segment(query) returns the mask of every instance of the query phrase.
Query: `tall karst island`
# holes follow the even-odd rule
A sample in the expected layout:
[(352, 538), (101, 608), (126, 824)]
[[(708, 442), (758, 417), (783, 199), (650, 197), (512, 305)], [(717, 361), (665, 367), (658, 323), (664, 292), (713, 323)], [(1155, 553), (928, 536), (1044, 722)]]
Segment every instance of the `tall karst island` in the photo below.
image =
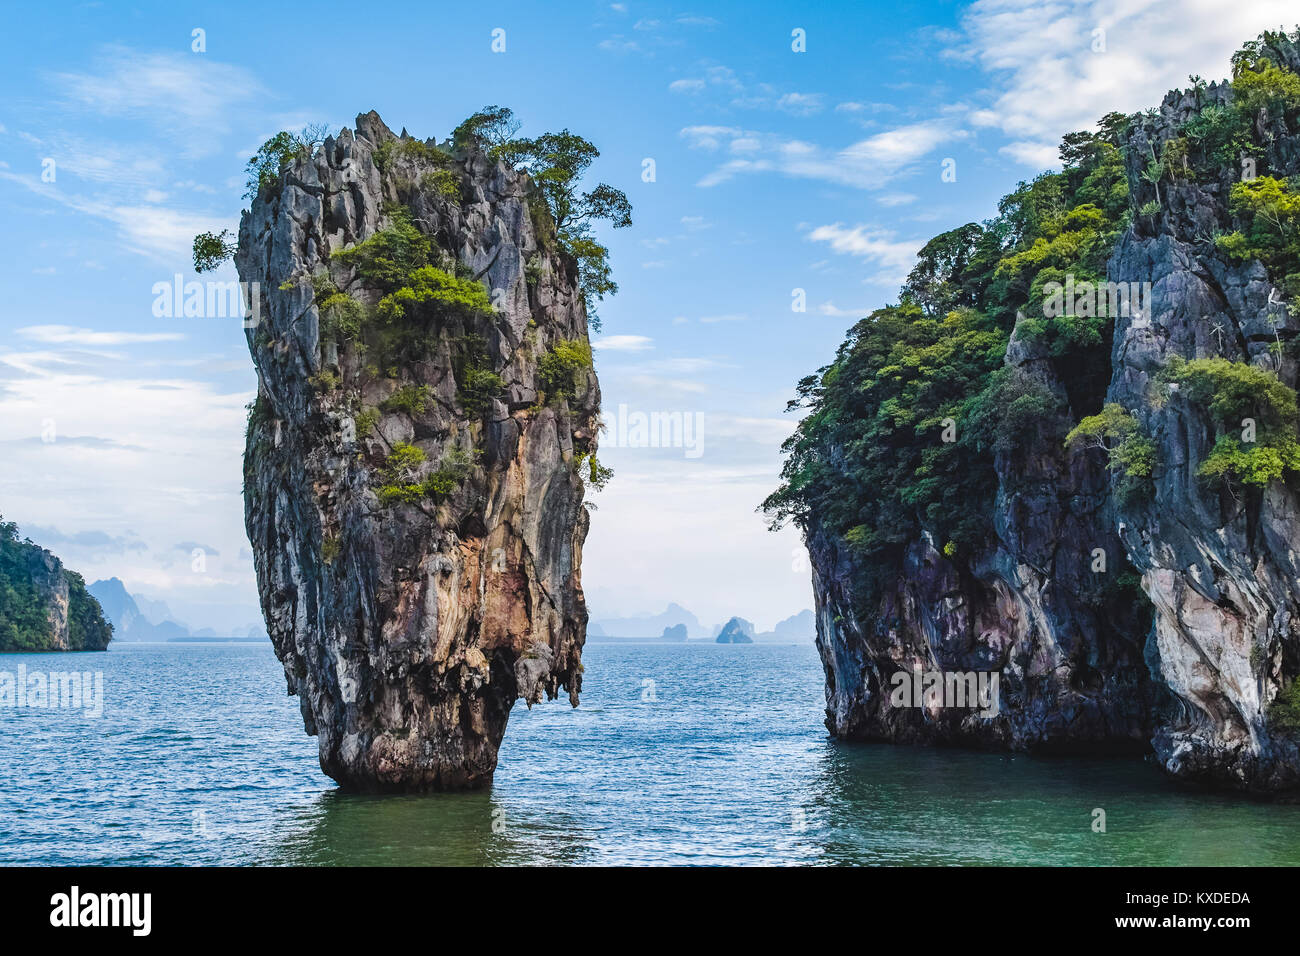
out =
[[(765, 503), (776, 523), (791, 519), (803, 530), (811, 556), (829, 729), (846, 738), (1014, 749), (1101, 752), (1149, 751), (1176, 778), (1246, 791), (1294, 793), (1300, 782), (1300, 459), (1296, 386), (1300, 359), (1300, 34), (1266, 33), (1233, 56), (1231, 80), (1207, 84), (1198, 77), (1145, 113), (1105, 116), (1096, 132), (1070, 134), (1061, 145), (1062, 168), (1023, 184), (1000, 202), (996, 218), (946, 232), (926, 244), (898, 302), (856, 324), (830, 365), (801, 382), (795, 406), (807, 413), (788, 443), (783, 485)], [(899, 707), (893, 693), (917, 674), (964, 675), (999, 674), (997, 707), (955, 707), (939, 692)]]
[(195, 239), (196, 265), (210, 267), (230, 253), (255, 299), (247, 336), (258, 377), (258, 396), (250, 410), (245, 457), (245, 510), (265, 619), (291, 693), (298, 695), (307, 732), (318, 736), (321, 768), (346, 787), (374, 791), (472, 788), (490, 783), (511, 707), (566, 693), (577, 705), (587, 618), (579, 570), (589, 514), (584, 494), (610, 477), (597, 458), (600, 397), (587, 330), (596, 300), (615, 290), (605, 250), (593, 237), (592, 220), (630, 225), (630, 208), (623, 193), (603, 183), (583, 192), (579, 180), (598, 152), (569, 131), (521, 140), (509, 110), (491, 107), (469, 118), (444, 143), (396, 134), (372, 111), (336, 135), (279, 133), (250, 162), (250, 208), (243, 215), (236, 246), (225, 233)]

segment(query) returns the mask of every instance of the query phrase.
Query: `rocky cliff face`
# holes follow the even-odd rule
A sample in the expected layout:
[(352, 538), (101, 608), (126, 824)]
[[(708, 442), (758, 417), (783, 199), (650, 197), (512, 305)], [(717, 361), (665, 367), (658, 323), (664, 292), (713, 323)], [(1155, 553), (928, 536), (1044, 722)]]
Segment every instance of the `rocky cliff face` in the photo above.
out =
[[(1161, 463), (1151, 500), (1119, 511), (1122, 541), (1157, 612), (1146, 650), (1153, 675), (1171, 692), (1170, 705), (1160, 715), (1152, 743), (1158, 760), (1174, 775), (1250, 790), (1281, 790), (1300, 785), (1300, 752), (1291, 736), (1277, 733), (1267, 714), (1285, 679), (1295, 676), (1300, 640), (1300, 561), (1294, 548), (1300, 539), (1300, 499), (1292, 482), (1274, 481), (1262, 492), (1235, 496), (1200, 480), (1197, 473), (1215, 443), (1215, 432), (1240, 430), (1241, 421), (1217, 421), (1187, 400), (1176, 385), (1159, 383), (1155, 376), (1175, 355), (1187, 359), (1217, 356), (1271, 370), (1291, 389), (1298, 383), (1294, 351), (1275, 347), (1295, 340), (1300, 326), (1284, 295), (1259, 262), (1234, 263), (1217, 254), (1210, 238), (1232, 227), (1227, 195), (1243, 170), (1225, 166), (1216, 178), (1178, 177), (1163, 184), (1159, 217), (1140, 217), (1110, 259), (1110, 276), (1116, 282), (1141, 281), (1153, 283), (1151, 314), (1119, 319), (1114, 337), (1110, 399), (1132, 409), (1157, 444)], [(1225, 84), (1200, 93), (1170, 94), (1157, 112), (1132, 129), (1127, 156), (1137, 204), (1153, 201), (1155, 189), (1138, 175), (1140, 161), (1178, 135), (1178, 126), (1210, 106), (1228, 102), (1232, 90)], [(1260, 140), (1270, 145), (1261, 167), (1283, 177), (1300, 172), (1300, 136), (1263, 114), (1256, 120)], [(1273, 49), (1274, 60), (1300, 71), (1300, 56), (1292, 45)]]
[[(250, 417), (245, 464), (246, 519), (267, 626), (309, 733), (318, 735), (321, 768), (345, 786), (369, 790), (465, 789), (490, 782), (511, 707), (521, 697), (530, 705), (565, 690), (576, 707), (587, 616), (579, 573), (588, 521), (579, 466), (595, 453), (600, 391), (590, 365), (564, 372), (572, 381), (558, 386), (544, 359), (562, 345), (583, 352), (588, 328), (575, 265), (547, 233), (548, 220), (528, 202), (528, 178), (473, 151), (453, 157), (393, 132), (373, 112), (292, 165), (277, 188), (262, 191), (241, 223), (236, 261), (242, 281), (259, 283), (260, 324), (247, 332), (260, 386)], [(429, 269), (392, 280), (383, 270), (410, 253), (411, 235), (392, 228), (405, 222), (427, 241)], [(378, 235), (386, 243), (368, 261), (336, 255)], [(474, 307), (467, 283), (479, 283), (492, 308)]]
[[(1288, 790), (1300, 784), (1300, 757), (1292, 734), (1279, 731), (1268, 707), (1300, 668), (1300, 557), (1300, 502), (1295, 481), (1274, 481), (1262, 492), (1236, 496), (1197, 474), (1220, 434), (1239, 423), (1215, 421), (1157, 374), (1177, 355), (1187, 360), (1217, 356), (1271, 370), (1291, 389), (1297, 385), (1295, 351), (1287, 347), (1300, 330), (1283, 293), (1259, 262), (1234, 262), (1216, 249), (1214, 237), (1234, 227), (1228, 195), (1243, 170), (1222, 164), (1209, 175), (1175, 168), (1159, 184), (1159, 212), (1150, 213), (1157, 189), (1142, 173), (1190, 118), (1230, 102), (1234, 91), (1227, 83), (1168, 96), (1159, 108), (1134, 118), (1123, 145), (1134, 219), (1108, 260), (1108, 278), (1115, 283), (1150, 283), (1150, 305), (1115, 321), (1106, 401), (1130, 410), (1155, 445), (1158, 459), (1149, 496), (1119, 496), (1101, 457), (1069, 454), (1057, 444), (1013, 461), (999, 455), (991, 541), (970, 558), (947, 557), (927, 534), (911, 543), (878, 603), (864, 610), (858, 597), (860, 560), (840, 537), (808, 523), (820, 650), (827, 677), (827, 725), (836, 735), (864, 739), (1016, 749), (1125, 751), (1149, 750), (1174, 777), (1259, 792)], [(898, 671), (1000, 672), (1000, 712), (991, 718), (964, 708), (890, 706), (889, 679)], [(1261, 110), (1254, 134), (1268, 149), (1259, 166), (1279, 177), (1300, 173), (1300, 136)], [(1017, 325), (1004, 361), (1069, 402), (1058, 370)], [(1095, 572), (1098, 553), (1109, 562), (1109, 576), (1138, 574), (1145, 599), (1128, 597)], [(1274, 62), (1300, 72), (1300, 54), (1283, 41), (1267, 52)]]

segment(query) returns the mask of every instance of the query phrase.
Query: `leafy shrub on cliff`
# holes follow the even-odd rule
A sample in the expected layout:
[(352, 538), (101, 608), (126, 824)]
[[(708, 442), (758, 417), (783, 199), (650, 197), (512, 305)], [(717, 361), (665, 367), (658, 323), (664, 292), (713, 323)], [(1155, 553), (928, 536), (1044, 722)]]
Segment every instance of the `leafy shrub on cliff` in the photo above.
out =
[(380, 421), (380, 414), (378, 410), (373, 408), (364, 408), (356, 414), (354, 421), (356, 439), (363, 439), (372, 434)]
[(1293, 738), (1300, 738), (1300, 679), (1293, 679), (1286, 687), (1280, 690), (1267, 709), (1267, 716), (1270, 729)]
[(1109, 402), (1098, 415), (1086, 417), (1067, 435), (1065, 442), (1070, 449), (1085, 448), (1100, 449), (1107, 454), (1109, 468), (1118, 478), (1117, 492), (1122, 501), (1149, 491), (1157, 458), (1156, 445), (1145, 434), (1136, 418), (1119, 404)]
[(433, 266), (426, 265), (412, 271), (406, 278), (404, 284), (381, 299), (376, 308), (377, 316), (389, 322), (395, 322), (407, 316), (409, 309), (431, 304), (447, 309), (471, 313), (491, 314), (493, 308), (485, 287), (477, 282), (461, 279)]
[(314, 298), (321, 321), (321, 337), (340, 337), (350, 341), (358, 340), (361, 334), (365, 317), (365, 307), (357, 300), (338, 289), (327, 274), (321, 273), (312, 277)]
[(499, 375), (488, 369), (470, 367), (465, 370), (463, 377), (458, 382), (458, 399), (465, 410), (471, 414), (478, 415), (486, 411), (492, 400), (499, 397), (505, 388), (505, 382)]
[(450, 164), (452, 157), (437, 147), (410, 137), (399, 137), (379, 144), (374, 150), (372, 156), (376, 166), (384, 173), (390, 171), (396, 159), (405, 158), (427, 162), (432, 162), (444, 167)]
[(1207, 478), (1239, 482), (1246, 486), (1263, 487), (1291, 472), (1300, 471), (1300, 446), (1296, 440), (1297, 423), (1300, 419), (1295, 391), (1279, 380), (1272, 371), (1253, 365), (1217, 357), (1189, 361), (1175, 356), (1160, 374), (1161, 381), (1176, 383), (1190, 402), (1204, 409), (1214, 423), (1217, 437), (1215, 446), (1201, 466), (1200, 474)]
[(383, 483), (377, 490), (380, 503), (386, 506), (398, 503), (416, 503), (426, 496), (419, 472), (427, 460), (425, 452), (417, 446), (403, 442), (397, 442), (387, 458), (381, 471)]
[(462, 183), (459, 175), (450, 169), (439, 169), (422, 174), (419, 183), (422, 188), (455, 203), (459, 204), (461, 197)]
[(253, 199), (263, 192), (272, 190), (278, 185), (283, 174), (299, 155), (309, 155), (316, 146), (322, 143), (329, 133), (328, 127), (314, 123), (297, 132), (282, 131), (269, 138), (246, 163), (247, 184), (244, 199)]
[[(1256, 120), (1261, 111), (1271, 120), (1281, 120), (1293, 128), (1300, 110), (1300, 76), (1280, 65), (1275, 47), (1300, 41), (1300, 29), (1292, 37), (1280, 32), (1266, 31), (1256, 40), (1248, 41), (1232, 57), (1232, 98), (1227, 104), (1209, 103), (1182, 125), (1180, 132), (1186, 143), (1185, 159), (1191, 163), (1193, 171), (1202, 171), (1215, 180), (1224, 168), (1237, 170), (1243, 154), (1258, 158), (1264, 154), (1266, 145), (1258, 140)], [(1193, 76), (1193, 87), (1200, 96), (1205, 84)]]
[(490, 366), (490, 357), (483, 337), (471, 333), (459, 337), (453, 344), (453, 371), (457, 387), (457, 399), (465, 411), (472, 415), (480, 415), (487, 410), (492, 400), (499, 397), (505, 388), (505, 382)]
[(359, 243), (333, 253), (332, 260), (355, 271), (366, 284), (386, 293), (376, 307), (375, 314), (385, 322), (394, 323), (425, 306), (468, 314), (491, 314), (493, 310), (487, 291), (481, 283), (454, 275), (430, 264), (432, 244), (411, 222), (409, 210), (399, 206), (390, 206), (385, 211), (390, 224)]
[(614, 471), (600, 463), (594, 453), (587, 453), (574, 458), (575, 470), (592, 489), (598, 492), (605, 489), (614, 476)]
[(413, 271), (429, 263), (432, 243), (412, 224), (409, 210), (399, 206), (387, 206), (384, 212), (390, 223), (361, 242), (334, 252), (331, 257), (332, 261), (356, 270), (357, 275), (367, 284), (385, 291), (392, 291), (402, 286)]
[(400, 386), (389, 398), (380, 403), (380, 409), (386, 412), (399, 411), (414, 417), (424, 413), (429, 403), (431, 390), (429, 386), (408, 385)]
[(1249, 117), (1253, 117), (1262, 110), (1274, 117), (1293, 120), (1300, 111), (1300, 76), (1289, 70), (1275, 65), (1255, 40), (1242, 50), (1257, 48), (1259, 52), (1254, 59), (1244, 58), (1234, 63), (1234, 77), (1232, 83), (1234, 99), (1242, 113)]
[(420, 477), (428, 458), (423, 450), (409, 443), (400, 442), (395, 444), (380, 473), (382, 484), (375, 490), (382, 506), (390, 506), (401, 503), (415, 504), (428, 499), (438, 499), (452, 493), (469, 474), (473, 465), (473, 457), (459, 449), (450, 449), (445, 452), (435, 470)]
[(593, 367), (593, 357), (590, 343), (580, 339), (558, 341), (538, 362), (540, 384), (549, 401), (574, 398), (582, 376)]
[(1278, 279), (1292, 296), (1300, 296), (1300, 193), (1295, 192), (1290, 182), (1267, 176), (1260, 176), (1253, 180), (1235, 183), (1230, 192), (1230, 211), (1244, 225), (1241, 230), (1224, 234), (1217, 239), (1217, 247), (1231, 258), (1239, 260), (1259, 259), (1272, 275)]
[(214, 270), (223, 262), (232, 257), (237, 249), (237, 243), (232, 241), (230, 230), (223, 229), (220, 233), (205, 232), (196, 236), (191, 247), (195, 271), (200, 273)]

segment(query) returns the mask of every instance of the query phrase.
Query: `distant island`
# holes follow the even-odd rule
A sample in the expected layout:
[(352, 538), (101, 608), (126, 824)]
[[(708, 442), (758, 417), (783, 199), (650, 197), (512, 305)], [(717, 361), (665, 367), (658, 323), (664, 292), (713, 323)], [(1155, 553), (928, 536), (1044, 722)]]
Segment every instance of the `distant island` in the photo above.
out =
[(735, 644), (754, 644), (754, 626), (751, 622), (734, 615), (722, 628), (716, 639), (716, 643), (724, 644), (728, 643)]
[(27, 539), (19, 539), (17, 523), (0, 521), (0, 652), (101, 651), (106, 649), (114, 633), (97, 601), (88, 592), (82, 575), (65, 568), (56, 556)]
[(264, 625), (260, 622), (224, 633), (208, 627), (193, 629), (175, 616), (165, 602), (130, 593), (120, 579), (113, 577), (93, 582), (87, 589), (103, 608), (104, 615), (113, 626), (115, 639), (121, 642), (184, 642), (190, 639), (225, 641), (230, 640), (269, 641)]
[[(682, 642), (700, 640), (716, 642), (725, 624), (714, 625), (710, 628), (701, 623), (697, 616), (678, 603), (669, 603), (665, 611), (658, 614), (594, 619), (587, 624), (587, 641), (651, 640), (671, 642)], [(748, 635), (754, 643), (811, 643), (816, 637), (815, 617), (811, 609), (805, 609), (777, 622), (769, 631), (758, 631), (754, 625), (743, 618), (737, 618), (749, 625)]]

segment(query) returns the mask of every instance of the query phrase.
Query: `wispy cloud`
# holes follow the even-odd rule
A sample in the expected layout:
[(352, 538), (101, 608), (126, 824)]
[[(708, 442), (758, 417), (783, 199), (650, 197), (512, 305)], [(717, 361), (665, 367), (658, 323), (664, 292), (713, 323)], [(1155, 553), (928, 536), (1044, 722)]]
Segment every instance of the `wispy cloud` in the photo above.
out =
[(944, 120), (934, 120), (903, 126), (874, 135), (838, 150), (830, 150), (813, 143), (772, 134), (722, 126), (693, 126), (684, 128), (680, 133), (692, 147), (710, 151), (725, 151), (729, 157), (697, 184), (706, 187), (718, 185), (739, 175), (770, 172), (797, 178), (816, 179), (866, 190), (878, 189), (908, 171), (912, 164), (930, 154), (941, 144), (966, 138), (969, 133)]
[(184, 53), (152, 53), (118, 46), (106, 48), (87, 72), (54, 72), (51, 82), (68, 103), (100, 115), (141, 119), (158, 126), (224, 131), (228, 128), (232, 107), (266, 93), (253, 75), (243, 68), (213, 60), (207, 56)]
[(818, 305), (818, 310), (821, 314), (836, 317), (861, 317), (868, 314), (872, 311), (870, 308), (841, 308), (836, 306), (833, 301), (828, 301)]
[(710, 91), (728, 96), (730, 106), (741, 109), (758, 109), (779, 110), (795, 116), (811, 116), (824, 110), (824, 95), (817, 93), (782, 90), (769, 83), (753, 83), (744, 81), (732, 68), (714, 64), (702, 69), (697, 76), (680, 78), (669, 83), (669, 91), (680, 94), (700, 95)]
[(592, 348), (600, 351), (621, 352), (639, 352), (653, 349), (653, 339), (647, 336), (627, 334), (603, 336), (592, 341)]
[(132, 532), (121, 535), (112, 535), (101, 530), (88, 530), (69, 533), (62, 532), (56, 528), (33, 525), (22, 528), (23, 533), (41, 546), (53, 551), (60, 552), (70, 549), (80, 552), (102, 552), (122, 554), (128, 551), (147, 551), (147, 544)]
[(46, 344), (73, 345), (87, 347), (182, 341), (186, 337), (181, 333), (142, 333), (115, 331), (107, 332), (61, 325), (38, 325), (16, 329), (17, 334), (27, 339)]
[(188, 262), (194, 236), (200, 232), (223, 226), (232, 227), (235, 223), (222, 220), (220, 216), (146, 203), (120, 203), (69, 193), (42, 182), (34, 175), (22, 175), (0, 170), (0, 178), (16, 183), (36, 194), (80, 213), (108, 222), (118, 228), (123, 246), (131, 251), (159, 260), (172, 269), (185, 266)]
[(925, 239), (898, 239), (892, 231), (860, 224), (851, 228), (839, 223), (814, 227), (806, 237), (811, 241), (827, 243), (833, 251), (863, 259), (875, 266), (878, 270), (867, 280), (878, 284), (896, 286), (903, 282), (914, 264), (916, 254), (925, 243)]

